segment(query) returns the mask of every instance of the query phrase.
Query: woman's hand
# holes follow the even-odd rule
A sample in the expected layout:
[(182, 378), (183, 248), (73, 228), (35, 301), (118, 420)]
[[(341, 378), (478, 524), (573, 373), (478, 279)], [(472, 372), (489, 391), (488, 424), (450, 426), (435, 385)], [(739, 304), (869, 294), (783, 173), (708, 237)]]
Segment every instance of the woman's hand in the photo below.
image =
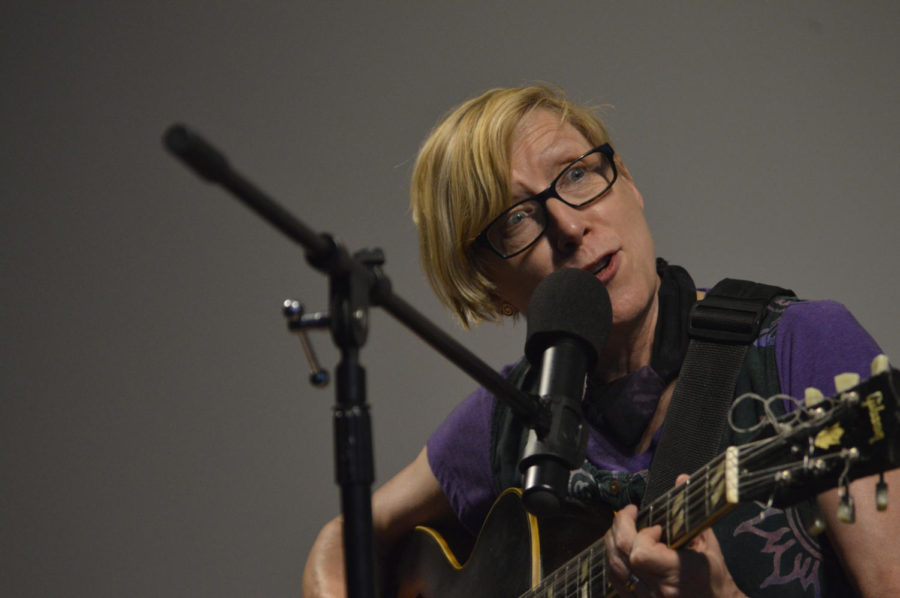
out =
[[(630, 505), (617, 512), (611, 528), (605, 536), (610, 581), (622, 597), (674, 597), (679, 596), (708, 597), (744, 596), (736, 586), (725, 564), (721, 549), (715, 536), (711, 529), (706, 529), (693, 539), (686, 547), (675, 550), (661, 542), (662, 528), (658, 525), (636, 530), (637, 507)], [(688, 478), (686, 474), (678, 477), (679, 484)]]

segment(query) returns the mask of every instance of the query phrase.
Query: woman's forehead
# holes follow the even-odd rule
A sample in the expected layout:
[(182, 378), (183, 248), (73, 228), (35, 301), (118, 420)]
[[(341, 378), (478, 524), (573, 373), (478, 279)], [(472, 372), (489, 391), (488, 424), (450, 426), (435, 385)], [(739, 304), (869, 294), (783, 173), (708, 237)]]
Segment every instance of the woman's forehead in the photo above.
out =
[[(543, 110), (526, 115), (518, 125), (511, 141), (510, 165), (512, 190), (515, 196), (521, 192), (518, 179), (536, 177), (535, 184), (542, 186), (549, 183), (549, 179), (557, 175), (559, 170), (590, 149), (589, 141), (572, 125), (561, 120), (558, 114)], [(534, 186), (526, 183), (524, 186), (529, 188)]]
[(534, 160), (549, 163), (561, 161), (563, 166), (589, 149), (589, 143), (585, 136), (572, 125), (561, 119), (559, 114), (546, 110), (537, 110), (524, 116), (515, 128), (511, 140), (511, 161), (526, 159), (530, 161)]

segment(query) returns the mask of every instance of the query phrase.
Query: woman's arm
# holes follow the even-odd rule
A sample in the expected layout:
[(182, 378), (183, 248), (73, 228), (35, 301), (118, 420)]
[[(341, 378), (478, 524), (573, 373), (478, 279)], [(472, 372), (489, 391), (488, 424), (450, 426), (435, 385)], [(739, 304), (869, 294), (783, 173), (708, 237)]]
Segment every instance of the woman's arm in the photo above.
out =
[[(376, 571), (382, 573), (386, 557), (401, 538), (419, 524), (434, 524), (454, 519), (454, 513), (428, 463), (426, 449), (423, 448), (415, 460), (376, 491), (372, 499), (373, 529), (376, 546)], [(320, 532), (310, 552), (303, 574), (302, 595), (306, 598), (334, 598), (346, 596), (342, 531), (342, 518), (339, 516), (327, 523)]]
[(889, 490), (889, 506), (884, 512), (876, 510), (875, 493), (877, 475), (859, 479), (850, 484), (850, 490), (855, 506), (855, 522), (850, 524), (841, 521), (836, 517), (840, 498), (838, 490), (830, 490), (819, 495), (818, 502), (826, 522), (828, 535), (836, 552), (843, 563), (846, 571), (863, 597), (890, 596), (900, 596), (900, 569), (897, 565), (897, 556), (900, 552), (900, 474), (900, 469), (884, 473)]

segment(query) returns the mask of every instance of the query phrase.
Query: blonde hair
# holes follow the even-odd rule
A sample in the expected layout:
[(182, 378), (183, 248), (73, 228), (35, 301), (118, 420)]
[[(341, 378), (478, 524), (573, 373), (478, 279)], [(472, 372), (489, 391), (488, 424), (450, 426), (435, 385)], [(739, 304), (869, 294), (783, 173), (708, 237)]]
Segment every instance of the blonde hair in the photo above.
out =
[(457, 315), (465, 328), (483, 321), (499, 321), (501, 317), (493, 283), (488, 279), (483, 255), (473, 246), (480, 231), (508, 206), (511, 198), (509, 178), (511, 139), (518, 123), (533, 110), (543, 109), (558, 113), (561, 124), (570, 124), (594, 146), (608, 142), (607, 130), (593, 111), (573, 104), (567, 100), (561, 90), (545, 86), (493, 89), (458, 106), (439, 122), (422, 145), (412, 175), (410, 197), (413, 219), (418, 228), (421, 259), (429, 281), (442, 303)]

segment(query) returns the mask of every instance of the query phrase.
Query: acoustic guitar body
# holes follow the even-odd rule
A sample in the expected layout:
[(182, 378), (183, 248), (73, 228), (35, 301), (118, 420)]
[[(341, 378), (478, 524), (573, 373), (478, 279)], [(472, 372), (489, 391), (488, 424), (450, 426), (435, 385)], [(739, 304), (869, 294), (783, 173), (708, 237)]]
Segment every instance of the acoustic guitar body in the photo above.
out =
[(451, 548), (443, 536), (431, 528), (418, 527), (409, 539), (397, 563), (396, 595), (400, 598), (473, 598), (484, 597), (497, 598), (521, 596), (547, 573), (552, 572), (603, 534), (611, 523), (612, 513), (606, 510), (596, 511), (568, 505), (555, 515), (538, 519), (526, 511), (522, 503), (520, 489), (509, 489), (498, 498), (491, 510), (468, 558), (463, 561)]
[[(811, 392), (797, 414), (778, 419), (779, 434), (729, 449), (692, 474), (689, 481), (672, 488), (639, 510), (636, 521), (638, 529), (660, 525), (664, 542), (677, 549), (742, 502), (765, 501), (782, 508), (858, 478), (900, 468), (900, 370), (892, 369), (886, 357), (878, 355), (872, 364), (872, 377), (860, 383), (856, 374), (841, 375), (834, 380), (839, 392), (829, 399)], [(607, 574), (605, 548), (601, 542), (594, 543), (608, 528), (613, 517), (610, 511), (588, 511), (569, 505), (556, 516), (537, 519), (524, 511), (520, 491), (513, 489), (503, 492), (493, 507), (469, 557), (463, 564), (437, 531), (418, 527), (400, 561), (397, 595), (404, 597), (445, 598), (512, 597), (528, 594), (529, 598), (561, 596), (606, 596), (614, 591)], [(886, 488), (879, 509), (887, 506)]]

